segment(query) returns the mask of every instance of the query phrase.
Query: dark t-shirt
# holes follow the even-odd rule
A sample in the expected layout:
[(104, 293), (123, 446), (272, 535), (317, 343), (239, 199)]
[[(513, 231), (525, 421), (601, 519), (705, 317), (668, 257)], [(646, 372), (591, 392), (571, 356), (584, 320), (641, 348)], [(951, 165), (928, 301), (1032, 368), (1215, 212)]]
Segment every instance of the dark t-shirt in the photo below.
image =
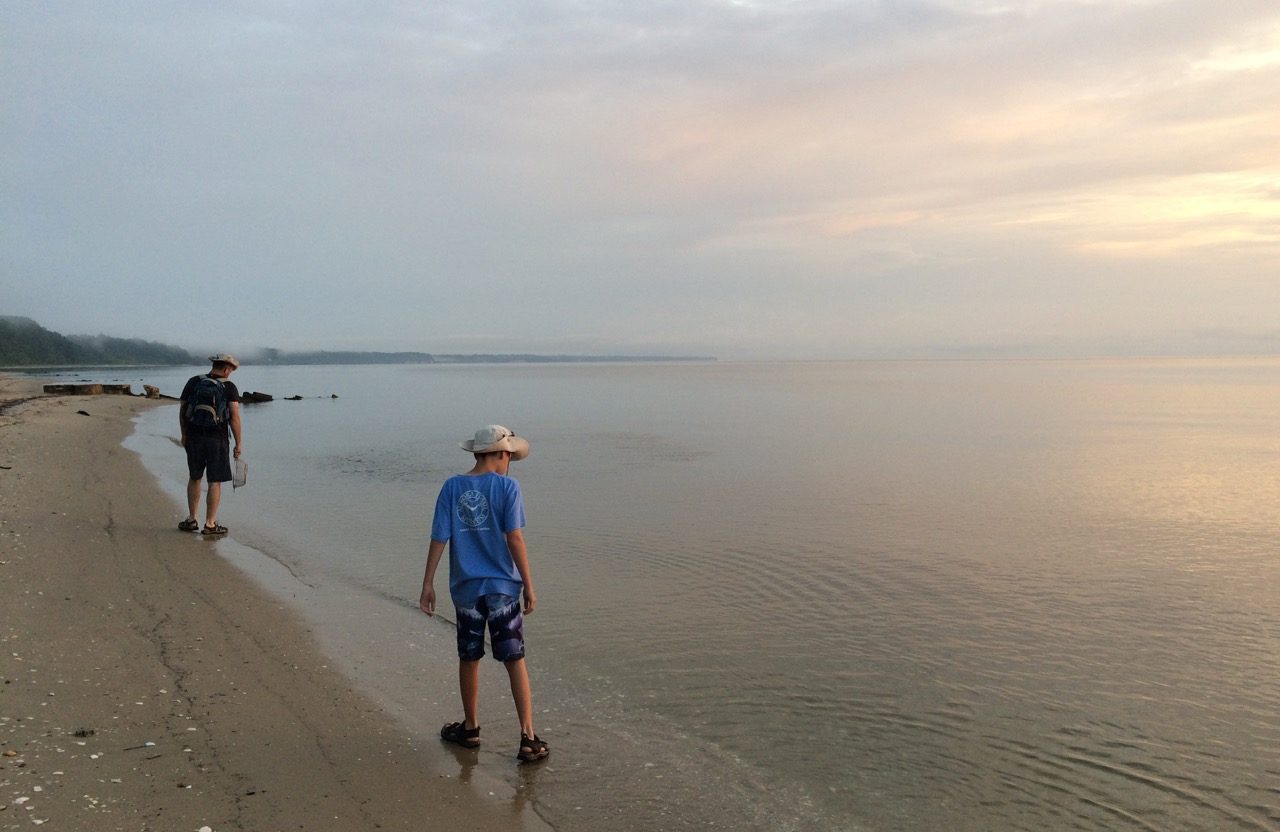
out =
[[(186, 429), (193, 434), (219, 434), (223, 436), (229, 435), (230, 427), (229, 421), (224, 427), (205, 428), (190, 424), (185, 418), (185, 405), (190, 399), (197, 381), (208, 374), (201, 374), (192, 377), (187, 381), (180, 396), (183, 407), (183, 419), (186, 424)], [(228, 404), (241, 401), (238, 389), (234, 383), (224, 378), (223, 382)]]

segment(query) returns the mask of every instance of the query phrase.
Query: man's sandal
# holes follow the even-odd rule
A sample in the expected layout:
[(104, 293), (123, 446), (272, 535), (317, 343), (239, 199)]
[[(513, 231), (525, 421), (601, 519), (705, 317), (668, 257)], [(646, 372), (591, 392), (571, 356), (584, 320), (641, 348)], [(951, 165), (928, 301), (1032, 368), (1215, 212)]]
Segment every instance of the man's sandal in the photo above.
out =
[(200, 530), (200, 525), (199, 521), (192, 519), (185, 519), (178, 524), (179, 530), (186, 532), (195, 532)]
[(519, 760), (527, 762), (539, 760), (545, 758), (549, 755), (549, 749), (547, 743), (536, 736), (532, 737), (522, 734), (518, 754)]
[(454, 722), (443, 726), (440, 733), (442, 740), (470, 748), (478, 747), (480, 743), (479, 735), (481, 730), (479, 726), (471, 729), (467, 729), (464, 722)]
[(205, 525), (201, 530), (201, 534), (205, 536), (221, 536), (228, 533), (228, 527), (218, 524), (211, 525)]

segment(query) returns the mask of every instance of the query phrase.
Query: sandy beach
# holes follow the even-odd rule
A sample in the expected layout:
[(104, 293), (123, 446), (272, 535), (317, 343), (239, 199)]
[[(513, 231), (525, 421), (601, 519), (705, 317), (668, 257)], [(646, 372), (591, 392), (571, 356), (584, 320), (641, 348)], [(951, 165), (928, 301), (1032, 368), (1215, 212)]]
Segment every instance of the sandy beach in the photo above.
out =
[(510, 830), (546, 827), (521, 806), (487, 797), (457, 775), (456, 751), (431, 741), (427, 729), (412, 735), (353, 686), (320, 651), (304, 623), (215, 552), (218, 544), (175, 530), (184, 511), (162, 492), (134, 454), (121, 446), (135, 412), (153, 403), (128, 396), (45, 396), (34, 379), (0, 376), (0, 768), (0, 829), (121, 830), (348, 830), (450, 828)]

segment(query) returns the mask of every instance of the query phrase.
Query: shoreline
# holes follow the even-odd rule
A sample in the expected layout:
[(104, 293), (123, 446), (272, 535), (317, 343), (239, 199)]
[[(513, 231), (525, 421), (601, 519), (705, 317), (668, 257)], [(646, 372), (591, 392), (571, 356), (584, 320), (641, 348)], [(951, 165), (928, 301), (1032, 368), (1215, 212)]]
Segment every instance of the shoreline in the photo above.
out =
[(173, 529), (181, 512), (134, 453), (122, 447), (135, 413), (163, 403), (130, 396), (45, 396), (38, 379), (0, 374), (0, 579), (6, 599), (0, 614), (0, 829), (47, 822), (55, 828), (261, 830), (295, 828), (311, 830), (408, 829), (441, 823), (479, 830), (550, 829), (516, 795), (514, 800), (485, 797), (467, 775), (469, 767), (425, 729), (410, 731), (334, 666), (303, 619), (218, 552), (221, 544)]

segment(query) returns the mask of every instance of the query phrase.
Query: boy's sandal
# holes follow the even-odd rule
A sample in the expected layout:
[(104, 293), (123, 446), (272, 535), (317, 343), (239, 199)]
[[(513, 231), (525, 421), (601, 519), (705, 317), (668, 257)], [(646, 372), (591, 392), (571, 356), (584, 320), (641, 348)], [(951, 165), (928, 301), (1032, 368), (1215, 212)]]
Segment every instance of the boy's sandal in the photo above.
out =
[(207, 536), (220, 536), (228, 533), (228, 528), (220, 524), (215, 524), (211, 526), (205, 525), (201, 530), (201, 534)]
[(200, 530), (200, 526), (199, 521), (192, 519), (185, 519), (178, 524), (178, 528), (182, 531), (187, 532), (195, 532)]
[(533, 761), (545, 758), (549, 755), (549, 749), (547, 743), (535, 735), (531, 738), (522, 734), (518, 754), (518, 758), (522, 761)]
[(467, 729), (464, 722), (454, 722), (443, 726), (440, 733), (442, 739), (469, 748), (477, 747), (480, 743), (479, 735), (481, 730), (479, 726), (471, 729)]

